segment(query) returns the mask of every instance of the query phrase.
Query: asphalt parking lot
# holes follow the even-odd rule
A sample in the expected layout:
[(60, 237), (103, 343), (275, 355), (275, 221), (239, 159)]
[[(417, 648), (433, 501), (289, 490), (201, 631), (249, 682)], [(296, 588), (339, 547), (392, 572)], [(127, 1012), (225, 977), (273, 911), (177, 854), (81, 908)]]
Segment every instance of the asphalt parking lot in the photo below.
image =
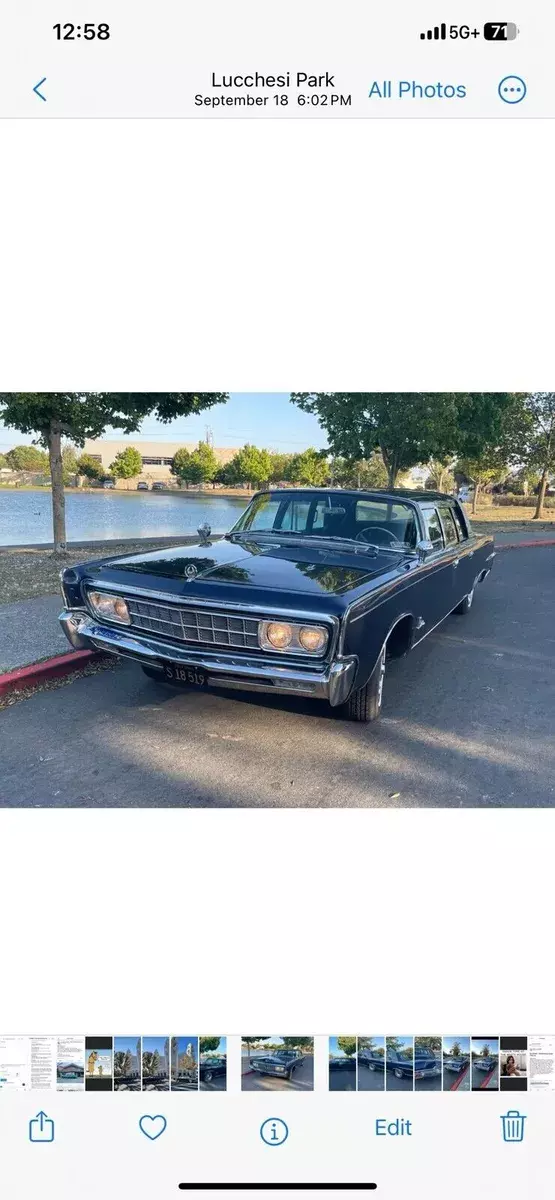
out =
[(414, 1081), (412, 1076), (410, 1077), (397, 1078), (393, 1072), (394, 1071), (388, 1071), (386, 1075), (386, 1089), (388, 1092), (407, 1091), (414, 1092)]
[(466, 617), (450, 617), (405, 659), (388, 664), (382, 720), (369, 726), (345, 722), (327, 707), (299, 699), (232, 692), (173, 691), (156, 684), (131, 663), (116, 663), (112, 668), (50, 690), (40, 691), (0, 712), (0, 804), (5, 806), (402, 807), (548, 806), (555, 803), (555, 620), (555, 551), (547, 547), (500, 552), (489, 579), (477, 589), (474, 606)]
[(442, 1076), (441, 1069), (439, 1075), (429, 1077), (415, 1080), (415, 1092), (436, 1092), (442, 1090)]
[(344, 1066), (340, 1068), (332, 1068), (330, 1065), (329, 1074), (329, 1091), (356, 1091), (357, 1085), (357, 1076), (356, 1061), (351, 1061), (348, 1066)]
[(274, 1076), (262, 1075), (257, 1072), (253, 1072), (242, 1075), (242, 1091), (282, 1091), (312, 1091), (314, 1086), (314, 1065), (312, 1055), (307, 1055), (301, 1065), (295, 1069), (291, 1080)]
[(372, 1091), (383, 1092), (385, 1089), (385, 1083), (383, 1070), (370, 1071), (366, 1066), (359, 1064), (358, 1073), (358, 1091)]

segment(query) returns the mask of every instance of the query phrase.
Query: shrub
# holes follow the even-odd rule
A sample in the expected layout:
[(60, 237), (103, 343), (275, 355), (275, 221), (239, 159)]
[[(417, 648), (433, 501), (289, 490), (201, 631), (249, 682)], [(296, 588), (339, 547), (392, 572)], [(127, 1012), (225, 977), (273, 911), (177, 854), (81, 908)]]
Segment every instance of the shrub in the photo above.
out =
[[(502, 495), (498, 495), (493, 498), (493, 502), (495, 506), (509, 506), (535, 508), (537, 503), (537, 497), (533, 495), (526, 496), (514, 494), (506, 494)], [(546, 497), (544, 503), (544, 508), (555, 508), (555, 498), (551, 497)]]

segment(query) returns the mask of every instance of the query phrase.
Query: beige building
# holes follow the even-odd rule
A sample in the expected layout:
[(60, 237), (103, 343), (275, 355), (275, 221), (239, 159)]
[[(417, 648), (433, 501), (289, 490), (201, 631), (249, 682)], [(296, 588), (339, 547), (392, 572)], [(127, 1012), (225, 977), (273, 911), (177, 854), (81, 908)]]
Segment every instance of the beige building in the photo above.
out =
[[(150, 481), (174, 481), (170, 469), (173, 458), (177, 450), (184, 448), (191, 452), (198, 448), (198, 442), (192, 443), (180, 441), (169, 442), (133, 440), (133, 435), (117, 440), (95, 439), (86, 439), (83, 451), (101, 464), (104, 470), (108, 473), (118, 453), (132, 446), (141, 454), (143, 461), (143, 469), (138, 478)], [(214, 447), (214, 452), (219, 462), (224, 465), (234, 457), (238, 448), (222, 448)]]

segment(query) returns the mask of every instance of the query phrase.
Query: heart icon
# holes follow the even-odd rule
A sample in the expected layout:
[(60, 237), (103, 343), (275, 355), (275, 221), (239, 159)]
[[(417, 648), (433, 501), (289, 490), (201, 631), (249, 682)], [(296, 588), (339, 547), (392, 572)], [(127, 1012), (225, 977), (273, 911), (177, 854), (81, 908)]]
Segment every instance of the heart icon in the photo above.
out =
[(167, 1126), (167, 1122), (165, 1117), (161, 1115), (152, 1116), (146, 1115), (140, 1119), (139, 1124), (141, 1130), (145, 1136), (154, 1141), (158, 1139), (164, 1132)]

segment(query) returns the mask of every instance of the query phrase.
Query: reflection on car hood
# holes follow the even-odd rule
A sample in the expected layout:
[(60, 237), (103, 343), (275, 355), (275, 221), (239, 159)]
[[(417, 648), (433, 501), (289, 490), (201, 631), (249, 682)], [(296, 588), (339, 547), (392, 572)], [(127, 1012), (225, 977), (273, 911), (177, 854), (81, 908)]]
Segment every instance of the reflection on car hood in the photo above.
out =
[(329, 593), (338, 594), (355, 589), (363, 583), (392, 570), (402, 561), (401, 557), (383, 552), (373, 554), (361, 553), (348, 547), (334, 548), (325, 544), (311, 543), (309, 539), (288, 544), (287, 539), (270, 543), (264, 539), (256, 541), (254, 537), (250, 541), (233, 542), (226, 540), (169, 548), (107, 560), (100, 568), (110, 572), (134, 572), (142, 575), (182, 580), (193, 587), (196, 580), (315, 594)]

